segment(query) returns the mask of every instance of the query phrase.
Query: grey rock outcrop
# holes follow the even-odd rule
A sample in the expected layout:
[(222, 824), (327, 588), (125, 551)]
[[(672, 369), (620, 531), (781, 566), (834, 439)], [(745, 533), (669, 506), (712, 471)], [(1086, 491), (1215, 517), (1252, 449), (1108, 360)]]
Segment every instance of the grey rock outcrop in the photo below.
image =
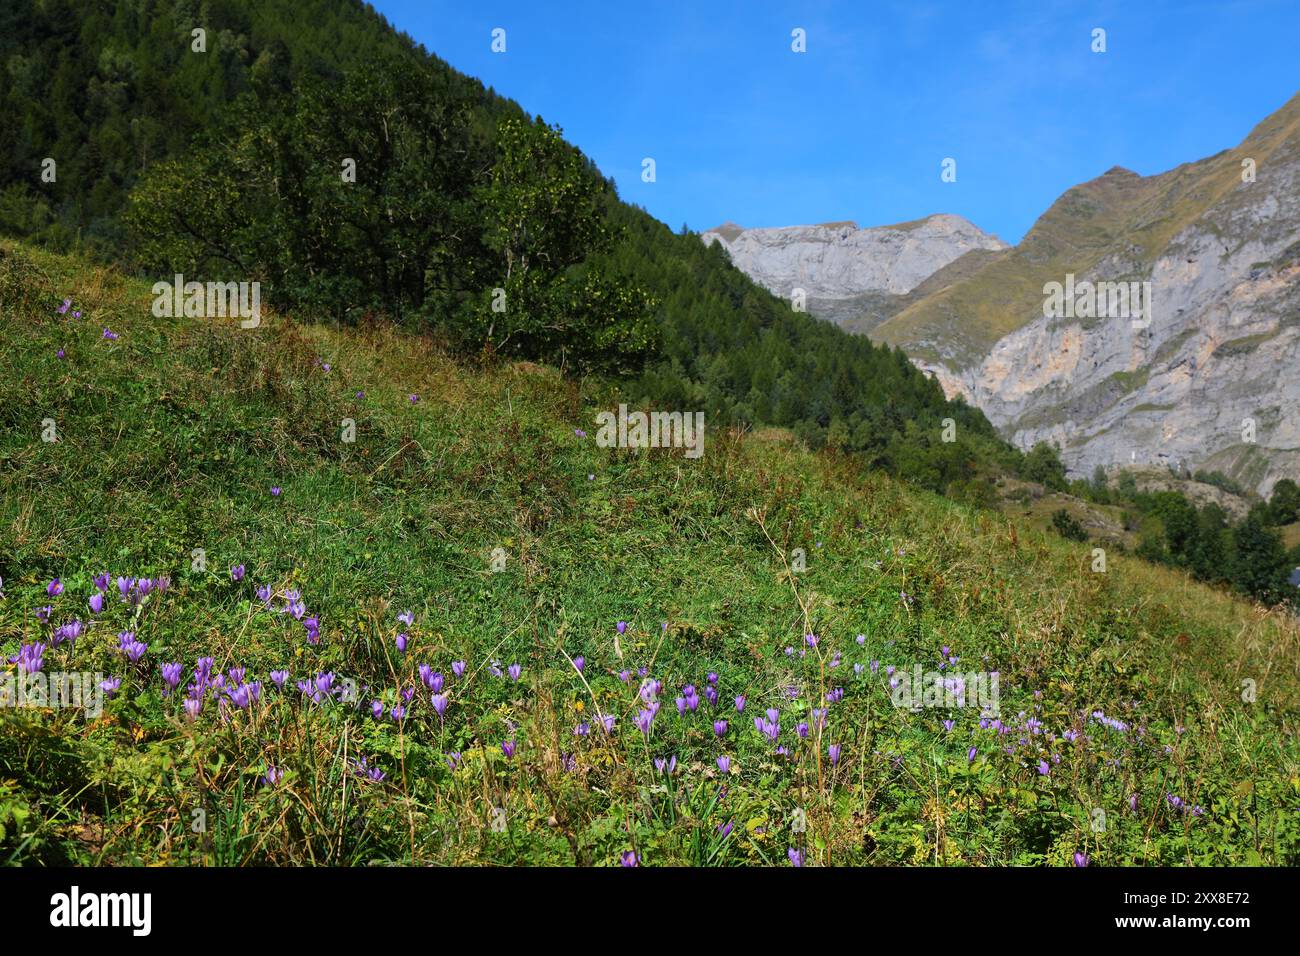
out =
[(852, 222), (776, 228), (745, 229), (730, 223), (701, 234), (702, 241), (723, 243), (735, 265), (773, 293), (788, 299), (794, 288), (802, 288), (810, 299), (825, 300), (849, 299), (874, 291), (903, 296), (944, 266), (974, 249), (1004, 249), (1007, 245), (959, 216), (942, 214), (903, 224), (860, 229)]

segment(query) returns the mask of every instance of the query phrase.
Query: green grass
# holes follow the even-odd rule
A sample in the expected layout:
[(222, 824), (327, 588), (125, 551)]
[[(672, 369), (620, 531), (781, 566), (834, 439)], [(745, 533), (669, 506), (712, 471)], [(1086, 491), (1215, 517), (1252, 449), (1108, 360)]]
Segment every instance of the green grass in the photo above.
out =
[[(0, 860), (19, 863), (204, 864), (615, 864), (630, 850), (648, 864), (785, 864), (793, 847), (811, 864), (1068, 864), (1078, 851), (1100, 864), (1300, 863), (1300, 772), (1295, 738), (1300, 642), (1294, 622), (1141, 562), (1110, 555), (1106, 573), (1092, 573), (1093, 553), (998, 516), (914, 491), (843, 456), (808, 453), (785, 433), (707, 434), (704, 457), (597, 448), (593, 417), (617, 400), (609, 386), (521, 363), (477, 368), (453, 360), (435, 342), (381, 326), (334, 330), (270, 315), (252, 332), (221, 321), (154, 319), (145, 284), (10, 245), (0, 260), (0, 651), (50, 636), (34, 609), (52, 604), (52, 622), (93, 621), (78, 641), (46, 650), (45, 670), (92, 670), (122, 678), (121, 689), (95, 720), (70, 710), (0, 709)], [(885, 668), (936, 667), (946, 645), (964, 670), (999, 671), (1002, 721), (1041, 720), (1043, 733), (997, 735), (969, 709), (907, 711), (890, 705)], [(159, 662), (183, 661), (187, 682), (200, 655), (264, 682), (262, 701), (243, 711), (208, 698), (196, 721), (162, 690)], [(102, 616), (87, 611), (94, 574), (171, 577), (137, 612), (111, 594)], [(363, 708), (306, 702), (292, 684), (326, 670), (358, 682)], [(299, 590), (322, 635), (311, 645), (300, 623), (261, 605), (253, 586)], [(663, 705), (648, 741), (635, 727), (638, 667), (663, 682)], [(415, 670), (423, 662), (446, 675), (452, 698), (441, 722)], [(420, 687), (403, 722), (369, 716), (372, 698), (394, 706), (398, 687)], [(751, 718), (779, 707), (784, 755), (776, 755)], [(143, 663), (129, 665), (114, 648), (126, 628), (150, 646)], [(699, 711), (680, 719), (673, 703), (685, 683), (699, 689)], [(809, 713), (836, 686), (844, 689), (819, 732)], [(1088, 716), (1097, 709), (1130, 725), (1127, 733), (1104, 728)], [(521, 664), (521, 680), (491, 674), (492, 661)], [(709, 671), (718, 674), (718, 712), (703, 697)], [(361, 757), (386, 775), (376, 783), (353, 771)], [(292, 671), (283, 694), (266, 677), (280, 666)], [(596, 712), (617, 717), (612, 736), (595, 727)], [(41, 441), (43, 419), (55, 420), (59, 441)], [(356, 442), (340, 440), (343, 419), (356, 421)], [(1256, 682), (1256, 700), (1242, 701), (1242, 681)], [(285, 775), (273, 785), (258, 782), (272, 766)], [(56, 313), (66, 295), (82, 318)], [(715, 759), (732, 757), (725, 788)], [(1178, 812), (1167, 793), (1205, 812)], [(672, 777), (652, 761), (677, 756)], [(731, 722), (718, 741), (712, 719)]]

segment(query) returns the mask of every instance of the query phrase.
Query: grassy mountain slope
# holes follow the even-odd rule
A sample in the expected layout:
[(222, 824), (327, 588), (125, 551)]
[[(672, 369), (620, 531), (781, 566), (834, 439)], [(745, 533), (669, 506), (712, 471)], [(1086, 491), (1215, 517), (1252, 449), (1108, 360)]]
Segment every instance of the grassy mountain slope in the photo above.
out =
[[(1092, 573), (1092, 552), (899, 484), (844, 455), (808, 452), (786, 432), (706, 435), (704, 458), (602, 449), (584, 434), (613, 394), (524, 362), (476, 371), (455, 363), (435, 341), (372, 324), (340, 329), (268, 315), (260, 328), (150, 315), (148, 286), (107, 269), (7, 244), (0, 266), (0, 651), (45, 641), (44, 670), (97, 670), (122, 682), (102, 714), (0, 707), (0, 861), (127, 863), (618, 863), (629, 852), (647, 864), (785, 863), (793, 849), (808, 864), (1068, 864), (1078, 852), (1101, 864), (1300, 863), (1300, 755), (1293, 736), (1300, 699), (1300, 638), (1294, 622), (1141, 562), (1112, 555), (1106, 573)], [(888, 670), (935, 669), (954, 656), (958, 671), (999, 671), (1002, 733), (969, 708), (893, 708)], [(262, 684), (260, 699), (241, 708), (236, 677), (199, 692), (202, 708), (189, 720), (181, 702), (200, 655)], [(111, 590), (101, 614), (86, 607), (98, 572), (171, 579), (136, 609)], [(358, 684), (359, 700), (311, 699), (293, 686), (325, 671)], [(649, 736), (637, 730), (639, 669), (664, 684)], [(417, 670), (422, 662), (444, 675), (448, 706), (440, 718)], [(282, 606), (294, 590), (320, 624), (317, 644)], [(149, 646), (137, 664), (115, 650), (125, 629)], [(753, 724), (778, 709), (780, 753)], [(160, 663), (185, 665), (178, 691), (165, 695)], [(52, 630), (77, 617), (86, 629), (54, 647)], [(699, 709), (676, 712), (685, 684), (695, 687)], [(392, 717), (401, 690), (415, 688), (401, 720)], [(291, 671), (282, 692), (268, 678), (277, 667)], [(341, 440), (344, 419), (356, 422), (356, 441)], [(59, 441), (41, 441), (51, 418)]]
[(1105, 259), (1111, 263), (1106, 273), (1114, 282), (1137, 276), (1163, 253), (1174, 236), (1232, 193), (1241, 183), (1242, 159), (1251, 158), (1264, 169), (1273, 153), (1300, 129), (1300, 98), (1299, 94), (1257, 126), (1237, 147), (1147, 178), (1116, 166), (1096, 179), (1068, 190), (1043, 214), (1017, 247), (990, 256), (974, 274), (912, 303), (874, 327), (871, 333), (877, 340), (905, 348), (909, 354), (962, 369), (978, 363), (997, 340), (1042, 314), (1043, 286), (1071, 272), (1081, 276)]
[[(0, 130), (0, 231), (62, 251), (80, 249), (104, 261), (125, 261), (145, 274), (231, 279), (210, 270), (235, 268), (239, 280), (261, 280), (266, 299), (317, 317), (377, 309), (464, 338), (476, 350), (475, 332), (504, 325), (486, 306), (508, 271), (491, 237), (530, 230), (496, 229), (484, 193), (501, 158), (500, 123), (524, 117), (523, 109), (429, 54), (356, 0), (226, 0), (200, 4), (184, 0), (25, 0), (0, 20), (0, 108), (15, 120)], [(830, 442), (891, 464), (909, 427), (936, 442), (943, 418), (958, 421), (962, 445), (955, 470), (970, 478), (967, 461), (990, 461), (1007, 452), (979, 411), (945, 400), (941, 389), (898, 355), (793, 311), (689, 235), (675, 235), (643, 210), (623, 204), (584, 157), (584, 178), (600, 185), (606, 222), (619, 237), (612, 248), (557, 268), (567, 295), (596, 265), (647, 293), (658, 346), (625, 360), (629, 398), (707, 411), (715, 420), (788, 426), (814, 444)], [(621, 326), (607, 286), (580, 298), (596, 316), (566, 343), (573, 352)], [(341, 184), (338, 156), (357, 158), (362, 173), (354, 184)], [(136, 231), (123, 225), (127, 206), (150, 211)], [(39, 178), (44, 157), (58, 159), (56, 182)], [(206, 51), (193, 51), (191, 30), (206, 29)], [(531, 261), (552, 261), (544, 248)], [(558, 235), (569, 223), (552, 221)]]

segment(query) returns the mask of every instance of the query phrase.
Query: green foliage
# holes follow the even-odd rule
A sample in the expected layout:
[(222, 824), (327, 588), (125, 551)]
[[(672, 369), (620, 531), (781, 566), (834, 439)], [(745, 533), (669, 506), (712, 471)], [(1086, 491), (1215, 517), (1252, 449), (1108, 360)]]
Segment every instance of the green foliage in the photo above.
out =
[(1247, 492), (1239, 483), (1219, 471), (1196, 471), (1193, 476), (1194, 480), (1215, 486), (1231, 494), (1246, 496)]
[(1278, 600), (1293, 590), (1286, 582), (1291, 566), (1279, 535), (1267, 526), (1267, 506), (1255, 508), (1232, 532), (1233, 552), (1231, 563), (1231, 579), (1240, 590), (1259, 600), (1269, 602)]
[(1282, 478), (1274, 485), (1269, 501), (1267, 519), (1270, 524), (1277, 526), (1290, 524), (1300, 519), (1300, 485), (1290, 478)]
[(1064, 467), (1060, 459), (1059, 449), (1055, 445), (1045, 442), (1038, 442), (1025, 454), (1018, 473), (1023, 480), (1036, 482), (1053, 491), (1064, 491), (1067, 486)]
[(1057, 509), (1052, 516), (1052, 526), (1060, 535), (1068, 540), (1083, 542), (1088, 540), (1088, 534), (1082, 524), (1065, 509)]
[(134, 242), (133, 259), (149, 275), (181, 273), (201, 279), (261, 281), (267, 303), (283, 309), (307, 309), (337, 318), (366, 309), (380, 309), (397, 317), (435, 302), (449, 312), (475, 292), (474, 276), (484, 264), (481, 250), (456, 238), (471, 231), (469, 194), (475, 166), (487, 162), (487, 145), (475, 140), (467, 104), (448, 99), (436, 75), (403, 57), (350, 70), (341, 84), (313, 81), (300, 85), (293, 97), (243, 96), (224, 112), (222, 121), (181, 159), (156, 165), (133, 192), (126, 222)]
[(571, 363), (582, 369), (638, 369), (653, 350), (654, 336), (647, 311), (654, 302), (632, 282), (612, 279), (601, 267), (578, 269), (590, 256), (609, 247), (611, 236), (603, 215), (602, 194), (609, 188), (584, 158), (561, 138), (560, 131), (541, 122), (506, 118), (497, 130), (496, 159), (487, 182), (477, 190), (477, 202), (484, 219), (483, 244), (498, 256), (499, 295), (495, 289), (466, 335), (495, 352), (550, 360), (563, 367)]

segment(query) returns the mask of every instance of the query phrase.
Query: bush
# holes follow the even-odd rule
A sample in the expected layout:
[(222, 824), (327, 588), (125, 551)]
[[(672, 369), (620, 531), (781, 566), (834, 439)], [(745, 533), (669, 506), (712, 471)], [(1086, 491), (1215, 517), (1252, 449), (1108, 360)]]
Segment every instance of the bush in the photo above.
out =
[(1087, 531), (1079, 521), (1062, 508), (1053, 513), (1052, 522), (1054, 529), (1066, 539), (1082, 542), (1088, 540)]

